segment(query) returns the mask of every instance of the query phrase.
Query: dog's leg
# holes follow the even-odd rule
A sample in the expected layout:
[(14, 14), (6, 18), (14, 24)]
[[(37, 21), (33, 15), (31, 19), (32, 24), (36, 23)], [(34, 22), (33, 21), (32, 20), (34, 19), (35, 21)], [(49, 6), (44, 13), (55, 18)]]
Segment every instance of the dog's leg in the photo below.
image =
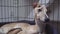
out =
[(16, 34), (20, 32), (21, 31), (23, 30), (20, 28), (13, 28), (15, 29), (11, 29), (10, 32), (9, 30), (7, 34)]

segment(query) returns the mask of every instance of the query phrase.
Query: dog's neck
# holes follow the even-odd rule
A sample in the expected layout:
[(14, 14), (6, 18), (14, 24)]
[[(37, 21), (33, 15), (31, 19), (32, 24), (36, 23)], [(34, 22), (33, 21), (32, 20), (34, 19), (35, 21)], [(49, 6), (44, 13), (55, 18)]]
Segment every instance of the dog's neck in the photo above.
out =
[(37, 20), (37, 13), (35, 13), (35, 19), (34, 17), (35, 21), (35, 25), (38, 25)]

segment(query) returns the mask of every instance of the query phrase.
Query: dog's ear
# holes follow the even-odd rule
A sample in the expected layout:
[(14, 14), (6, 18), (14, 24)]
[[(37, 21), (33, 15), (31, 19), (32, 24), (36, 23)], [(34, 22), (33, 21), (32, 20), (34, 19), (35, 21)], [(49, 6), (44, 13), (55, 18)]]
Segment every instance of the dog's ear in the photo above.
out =
[(37, 3), (35, 1), (33, 4), (33, 8), (37, 7)]
[(20, 28), (13, 28), (15, 29), (11, 29), (10, 32), (9, 30), (7, 34), (16, 34), (20, 32), (21, 31), (23, 30)]

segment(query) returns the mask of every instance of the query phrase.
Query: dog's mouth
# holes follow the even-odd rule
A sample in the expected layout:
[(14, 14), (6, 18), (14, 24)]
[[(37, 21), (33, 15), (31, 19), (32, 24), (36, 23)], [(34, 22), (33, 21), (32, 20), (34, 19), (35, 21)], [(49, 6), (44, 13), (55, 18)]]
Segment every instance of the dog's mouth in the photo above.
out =
[(39, 19), (36, 21), (44, 23), (44, 21), (43, 21)]
[(42, 23), (46, 23), (45, 24), (49, 22), (50, 21), (45, 22), (47, 21), (43, 21), (39, 19), (37, 21)]

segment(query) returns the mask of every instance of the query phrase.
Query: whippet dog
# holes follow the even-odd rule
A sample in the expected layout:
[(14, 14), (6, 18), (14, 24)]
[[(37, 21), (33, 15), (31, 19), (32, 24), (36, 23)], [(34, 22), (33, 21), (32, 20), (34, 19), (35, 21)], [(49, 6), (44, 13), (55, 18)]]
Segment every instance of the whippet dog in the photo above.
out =
[[(36, 6), (33, 6), (34, 7), (34, 11), (35, 11), (35, 18), (34, 19), (35, 19), (35, 25), (31, 25), (27, 23), (23, 23), (21, 22), (21, 23), (10, 23), (10, 24), (3, 25), (2, 27), (0, 28), (0, 31), (1, 33), (6, 33), (6, 34), (42, 34), (43, 32), (41, 33), (43, 25), (40, 21), (45, 22), (49, 21), (48, 16), (46, 13), (47, 12), (47, 9), (46, 9), (45, 5), (40, 5), (39, 3), (34, 3)], [(40, 23), (39, 26), (38, 23)], [(17, 29), (15, 29), (16, 27)], [(20, 28), (19, 30), (18, 28)], [(39, 22), (38, 22), (39, 21)], [(13, 29), (13, 30), (12, 29)], [(15, 29), (15, 30), (14, 29)], [(21, 29), (21, 30), (20, 30)]]

